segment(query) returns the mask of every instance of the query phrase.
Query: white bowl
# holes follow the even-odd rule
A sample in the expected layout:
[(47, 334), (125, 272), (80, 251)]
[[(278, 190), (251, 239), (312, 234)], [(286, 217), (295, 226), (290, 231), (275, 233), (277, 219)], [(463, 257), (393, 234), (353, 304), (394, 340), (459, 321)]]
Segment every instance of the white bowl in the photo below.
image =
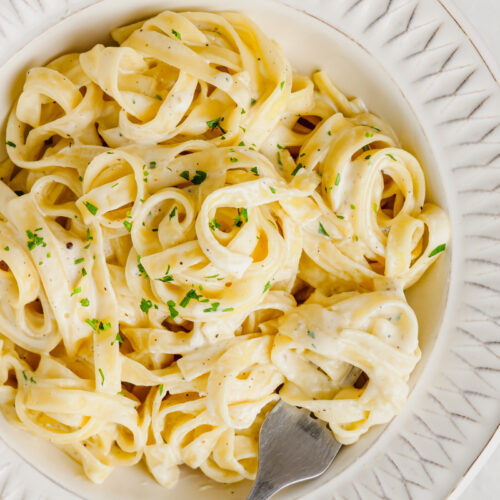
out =
[[(62, 2), (42, 2), (35, 21), (28, 2), (13, 0), (21, 20), (44, 32), (19, 50), (23, 37), (9, 26), (3, 30), (5, 38), (0, 47), (1, 78), (0, 83), (0, 123), (22, 87), (25, 71), (69, 51), (84, 51), (96, 43), (109, 41), (110, 29), (164, 10), (237, 10), (246, 13), (282, 46), (295, 69), (307, 73), (321, 66), (344, 92), (361, 97), (372, 111), (391, 123), (406, 148), (419, 157), (427, 175), (428, 197), (444, 207), (452, 221), (452, 248), (407, 295), (419, 318), (422, 359), (411, 379), (413, 390), (404, 412), (387, 426), (374, 429), (353, 446), (343, 448), (330, 470), (320, 478), (284, 491), (275, 498), (332, 498), (333, 494), (350, 498), (441, 498), (452, 489), (499, 425), (500, 354), (488, 342), (497, 329), (490, 296), (499, 295), (495, 256), (500, 238), (499, 224), (493, 215), (500, 200), (489, 188), (498, 184), (499, 175), (491, 167), (497, 162), (498, 143), (489, 146), (487, 138), (481, 136), (483, 123), (475, 119), (485, 114), (496, 119), (500, 92), (491, 73), (461, 30), (437, 0), (416, 1), (396, 2), (398, 8), (385, 8), (386, 3), (369, 0), (325, 2), (317, 0), (306, 4), (311, 16), (293, 7), (301, 5), (300, 0), (289, 0), (290, 6), (265, 0), (141, 0), (105, 0), (78, 11), (79, 7), (93, 2), (79, 0), (71, 2), (71, 15), (55, 23), (67, 13)], [(83, 476), (80, 466), (52, 446), (15, 429), (0, 418), (0, 464), (7, 463), (3, 481), (18, 484), (18, 491), (30, 499), (42, 490), (50, 498), (116, 498), (243, 499), (251, 486), (249, 482), (233, 485), (219, 485), (186, 467), (176, 488), (165, 490), (155, 483), (143, 467), (117, 469), (105, 483), (96, 487)], [(464, 287), (465, 273), (474, 273), (474, 284)], [(472, 76), (463, 75), (462, 66), (475, 69)], [(462, 173), (470, 171), (477, 173), (472, 180)], [(464, 266), (463, 251), (471, 256)], [(476, 99), (488, 93), (488, 102)], [(461, 331), (453, 327), (459, 317)], [(486, 166), (466, 167), (475, 162)], [(460, 218), (464, 210), (468, 218)]]

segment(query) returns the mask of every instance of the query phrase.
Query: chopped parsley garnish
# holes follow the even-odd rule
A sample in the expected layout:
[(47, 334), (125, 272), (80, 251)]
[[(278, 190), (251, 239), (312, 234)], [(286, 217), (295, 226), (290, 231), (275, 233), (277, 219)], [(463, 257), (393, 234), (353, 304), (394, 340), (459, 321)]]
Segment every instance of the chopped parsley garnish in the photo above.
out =
[(85, 261), (85, 258), (83, 257), (77, 259), (75, 259), (74, 262), (75, 265), (79, 264)]
[(370, 132), (366, 132), (365, 134), (365, 138), (366, 137), (368, 138), (373, 137), (373, 133)]
[(162, 396), (164, 388), (164, 384), (161, 384), (159, 387), (159, 395)]
[(239, 141), (241, 142), (237, 145), (240, 146), (245, 146), (245, 145), (244, 141)]
[(156, 99), (161, 101), (164, 99), (158, 94), (157, 94), (153, 97)]
[(86, 237), (87, 241), (93, 240), (93, 236), (92, 236), (89, 228), (87, 228), (87, 235)]
[(231, 163), (232, 161), (233, 163), (238, 162), (238, 158), (234, 157), (231, 157), (229, 158)]
[(85, 268), (82, 268), (81, 272), (82, 276), (83, 277), (87, 275), (87, 272)]
[(234, 308), (233, 307), (229, 307), (224, 309), (223, 308), (222, 312), (229, 312), (234, 310)]
[(255, 176), (259, 176), (259, 173), (257, 167), (253, 167), (252, 166), (251, 171)]
[(217, 311), (218, 308), (220, 304), (219, 302), (213, 302), (210, 307), (203, 310), (203, 312), (213, 312)]
[(280, 151), (277, 151), (277, 163), (281, 166), (283, 166), (281, 158)]
[(151, 161), (149, 164), (149, 168), (151, 169), (155, 169), (156, 167), (156, 161)]
[(22, 373), (25, 380), (27, 381), (29, 380), (28, 376), (27, 376), (25, 371), (23, 369)]
[(350, 208), (354, 210), (356, 208), (354, 204), (352, 204), (351, 203)]
[(11, 147), (16, 148), (16, 144), (11, 141), (6, 141), (6, 145)]
[(276, 193), (276, 189), (274, 187), (270, 186), (269, 187), (270, 191), (274, 194)]
[(86, 319), (85, 322), (90, 325), (93, 330), (96, 332), (99, 324), (99, 320), (95, 319)]
[(168, 308), (170, 313), (171, 319), (174, 319), (179, 314), (175, 307), (176, 304), (175, 303), (173, 300), (169, 300), (167, 303)]
[(191, 180), (191, 181), (193, 184), (198, 185), (202, 183), (206, 178), (207, 177), (207, 173), (204, 171), (196, 170), (196, 176), (195, 174)]
[(328, 237), (330, 236), (326, 230), (321, 222), (319, 222), (319, 227), (318, 232), (323, 235)]
[(216, 278), (220, 275), (218, 274), (214, 274), (216, 275), (206, 276), (203, 278), (208, 279)]
[(214, 231), (220, 227), (220, 225), (217, 221), (215, 217), (213, 219), (209, 221), (209, 225), (210, 229)]
[(307, 335), (312, 338), (314, 339), (315, 338), (315, 334), (314, 331), (308, 329), (307, 331)]
[(364, 157), (365, 160), (369, 160), (370, 159), (372, 155), (371, 154)]
[(169, 219), (171, 220), (176, 214), (178, 208), (176, 205), (171, 211), (169, 214)]
[(97, 214), (98, 208), (98, 207), (87, 201), (84, 204), (89, 212), (93, 215), (95, 216)]
[(339, 219), (344, 219), (344, 216), (336, 214), (338, 215), (335, 216)]
[(173, 276), (169, 274), (170, 270), (170, 265), (168, 265), (168, 267), (166, 271), (164, 276), (162, 278), (158, 278), (157, 280), (163, 282), (170, 282), (174, 280)]
[(363, 146), (362, 150), (365, 151), (365, 152), (370, 150), (371, 149), (370, 145), (367, 145)]
[(355, 241), (359, 241), (359, 238), (356, 234), (354, 237)]
[(88, 307), (89, 305), (89, 299), (87, 298), (85, 298), (80, 300), (80, 304), (84, 307)]
[(101, 378), (101, 385), (103, 385), (105, 380), (105, 377), (103, 372), (101, 368), (98, 369), (98, 370), (100, 374)]
[(182, 307), (186, 307), (189, 303), (191, 299), (199, 300), (202, 296), (196, 293), (195, 289), (190, 289), (182, 300), (179, 305)]
[(267, 281), (264, 287), (263, 292), (264, 293), (266, 292), (270, 289), (271, 285), (270, 281)]
[(111, 345), (114, 345), (115, 342), (119, 342), (117, 343), (121, 344), (123, 343), (123, 339), (120, 334), (121, 333), (117, 333), (115, 338), (111, 343)]
[(286, 81), (281, 81), (280, 83), (280, 87), (282, 91), (284, 86), (285, 82)]
[(435, 248), (429, 253), (429, 257), (432, 257), (442, 252), (446, 249), (446, 244), (444, 243), (439, 245)]
[(189, 173), (190, 172), (186, 170), (179, 174), (180, 176), (188, 181), (190, 180)]
[(293, 171), (292, 171), (291, 175), (294, 176), (298, 173), (300, 169), (304, 168), (305, 167), (301, 164), (303, 163), (299, 163)]
[(337, 175), (335, 181), (335, 186), (338, 186), (340, 182), (340, 173), (337, 173)]
[(246, 113), (246, 110), (243, 108), (242, 107), (241, 113), (242, 115)]
[(238, 215), (237, 217), (233, 219), (237, 227), (241, 227), (243, 223), (243, 220), (248, 223), (248, 216), (247, 209), (245, 208), (238, 208)]
[(71, 294), (71, 296), (73, 296), (81, 292), (81, 287), (77, 287), (75, 288), (74, 288)]
[(137, 265), (139, 273), (139, 275), (141, 275), (145, 278), (149, 278), (149, 276), (145, 269), (141, 263), (140, 261), (141, 257), (139, 254), (137, 257)]
[(172, 28), (172, 33), (174, 36), (180, 40), (181, 40), (181, 34), (175, 30), (173, 29)]
[(26, 230), (27, 238), (28, 236), (27, 246), (30, 251), (34, 249), (37, 245), (38, 246), (46, 247), (47, 245), (44, 241), (43, 237), (39, 236), (30, 230)]
[(98, 328), (103, 331), (108, 329), (111, 328), (111, 324), (110, 322), (104, 323), (101, 321), (100, 320)]
[(374, 126), (369, 125), (369, 127), (378, 132), (382, 132), (380, 131), (382, 130)]
[(373, 210), (376, 214), (378, 211), (378, 207), (377, 203), (374, 202), (373, 205)]
[(9, 251), (10, 250), (9, 246), (5, 246), (4, 249), (5, 251)]
[(330, 136), (332, 136), (332, 131), (330, 130), (326, 133)]
[(396, 159), (392, 154), (388, 153), (385, 155), (394, 161), (398, 161)]
[(144, 313), (148, 314), (150, 308), (153, 307), (152, 301), (144, 298), (142, 298), (141, 301), (140, 308)]
[(206, 122), (208, 127), (212, 130), (213, 130), (217, 128), (221, 131), (222, 134), (225, 134), (226, 132), (222, 127), (220, 123), (224, 120), (224, 117), (218, 117), (218, 118), (211, 120), (210, 120)]
[(124, 219), (123, 224), (129, 233), (130, 231), (131, 233), (132, 226), (132, 222), (128, 221), (129, 220), (125, 220)]
[(256, 105), (254, 104), (258, 101), (256, 99), (252, 98), (251, 99), (251, 106)]

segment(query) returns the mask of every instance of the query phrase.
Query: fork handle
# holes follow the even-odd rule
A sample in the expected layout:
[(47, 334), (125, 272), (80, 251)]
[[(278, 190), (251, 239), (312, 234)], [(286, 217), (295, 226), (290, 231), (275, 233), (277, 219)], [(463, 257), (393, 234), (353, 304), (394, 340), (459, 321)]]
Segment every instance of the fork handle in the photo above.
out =
[(261, 480), (257, 477), (253, 487), (249, 495), (246, 500), (267, 500), (276, 492), (282, 487), (265, 480)]

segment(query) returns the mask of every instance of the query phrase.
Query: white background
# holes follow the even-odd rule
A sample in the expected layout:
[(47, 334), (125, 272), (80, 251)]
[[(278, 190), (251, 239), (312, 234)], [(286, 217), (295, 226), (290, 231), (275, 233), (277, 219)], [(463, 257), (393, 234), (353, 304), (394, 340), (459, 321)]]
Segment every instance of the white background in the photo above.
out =
[[(480, 41), (486, 50), (490, 52), (497, 67), (497, 74), (500, 74), (500, 38), (500, 0), (450, 0), (466, 18), (465, 28), (476, 38)], [(460, 500), (498, 500), (500, 496), (500, 448), (498, 448), (489, 459), (460, 497)]]

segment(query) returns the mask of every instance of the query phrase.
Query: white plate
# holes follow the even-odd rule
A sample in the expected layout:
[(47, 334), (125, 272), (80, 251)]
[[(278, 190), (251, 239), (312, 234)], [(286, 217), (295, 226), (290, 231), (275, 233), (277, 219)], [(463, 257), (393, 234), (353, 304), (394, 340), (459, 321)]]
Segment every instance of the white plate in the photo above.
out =
[[(500, 89), (487, 60), (440, 0), (308, 0), (287, 0), (286, 5), (264, 0), (163, 0), (8, 0), (0, 12), (0, 122), (4, 118), (15, 95), (19, 92), (24, 70), (69, 50), (83, 50), (106, 38), (110, 28), (167, 8), (235, 9), (245, 11), (282, 45), (295, 68), (306, 72), (322, 65), (345, 92), (361, 96), (372, 110), (391, 122), (407, 148), (416, 153), (425, 166), (430, 196), (450, 213), (453, 236), (451, 249), (408, 295), (419, 316), (423, 357), (412, 379), (413, 392), (402, 414), (384, 428), (374, 429), (357, 444), (344, 449), (328, 473), (316, 480), (283, 492), (275, 498), (420, 499), (443, 498), (452, 491), (494, 435), (500, 420), (500, 353), (498, 337), (500, 315), (496, 313), (500, 288)], [(0, 421), (0, 498), (118, 498), (235, 499), (244, 498), (250, 484), (220, 486), (187, 469), (177, 488), (165, 492), (140, 468), (118, 470), (101, 486), (92, 485), (84, 478), (79, 466), (59, 451)]]

